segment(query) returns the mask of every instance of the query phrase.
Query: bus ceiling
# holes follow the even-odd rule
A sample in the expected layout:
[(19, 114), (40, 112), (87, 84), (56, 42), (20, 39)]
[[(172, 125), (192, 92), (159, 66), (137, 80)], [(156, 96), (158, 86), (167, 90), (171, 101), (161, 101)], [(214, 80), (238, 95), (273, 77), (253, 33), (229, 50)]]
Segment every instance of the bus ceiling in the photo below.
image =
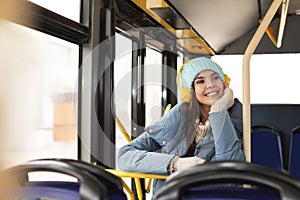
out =
[[(145, 23), (139, 25), (145, 27), (152, 23), (157, 24), (166, 29), (176, 38), (177, 46), (181, 47), (191, 53), (198, 54), (211, 55), (244, 54), (248, 44), (268, 9), (273, 1), (271, 0), (243, 0), (241, 1), (233, 0), (141, 0), (127, 0), (127, 2), (134, 5), (138, 9), (137, 14), (142, 12)], [(272, 21), (269, 28), (269, 36), (265, 34), (255, 52), (256, 54), (265, 53), (296, 53), (300, 52), (300, 46), (297, 40), (300, 33), (300, 0), (283, 0), (283, 5), (286, 5), (286, 21), (282, 9), (279, 9)], [(124, 0), (116, 0), (117, 7), (124, 4)], [(280, 26), (280, 19), (284, 19), (284, 23)], [(278, 36), (280, 28), (282, 30), (282, 34)], [(122, 11), (121, 6), (117, 14)], [(277, 38), (282, 36), (282, 40)]]

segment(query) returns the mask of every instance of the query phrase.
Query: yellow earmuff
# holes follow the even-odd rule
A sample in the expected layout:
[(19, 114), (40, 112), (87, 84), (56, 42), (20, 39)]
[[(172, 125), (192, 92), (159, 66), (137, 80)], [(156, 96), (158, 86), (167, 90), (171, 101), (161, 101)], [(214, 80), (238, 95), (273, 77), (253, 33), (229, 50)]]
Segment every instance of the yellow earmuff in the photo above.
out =
[(176, 79), (176, 83), (179, 90), (180, 99), (185, 102), (191, 102), (192, 94), (188, 87), (182, 87), (180, 80), (180, 75), (183, 69), (183, 68), (187, 62), (186, 62), (182, 64), (178, 71)]
[(225, 82), (224, 83), (226, 87), (229, 87), (230, 83), (230, 79), (228, 75), (223, 73), (224, 75)]

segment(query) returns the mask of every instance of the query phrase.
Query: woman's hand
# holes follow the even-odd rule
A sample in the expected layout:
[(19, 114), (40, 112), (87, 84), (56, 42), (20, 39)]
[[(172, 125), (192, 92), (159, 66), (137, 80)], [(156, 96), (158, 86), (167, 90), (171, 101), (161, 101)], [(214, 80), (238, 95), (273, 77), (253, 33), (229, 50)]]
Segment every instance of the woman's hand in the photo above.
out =
[(190, 167), (200, 164), (202, 164), (206, 161), (205, 160), (198, 157), (188, 157), (180, 158), (177, 156), (172, 160), (171, 165), (171, 170), (169, 170), (171, 173), (176, 171), (184, 169)]
[(233, 93), (233, 92), (230, 88), (226, 87), (224, 91), (224, 95), (214, 103), (211, 107), (209, 114), (216, 112), (219, 112), (226, 109), (226, 110), (232, 106), (234, 102)]

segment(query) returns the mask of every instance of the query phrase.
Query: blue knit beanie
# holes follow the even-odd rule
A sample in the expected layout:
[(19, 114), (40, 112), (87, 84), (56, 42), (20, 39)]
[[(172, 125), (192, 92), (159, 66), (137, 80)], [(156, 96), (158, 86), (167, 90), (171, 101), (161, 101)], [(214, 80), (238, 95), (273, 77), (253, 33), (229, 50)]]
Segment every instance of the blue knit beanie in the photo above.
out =
[(184, 66), (181, 72), (181, 81), (182, 87), (186, 87), (189, 88), (190, 92), (192, 89), (192, 84), (196, 76), (201, 72), (207, 70), (211, 70), (218, 73), (223, 83), (224, 82), (225, 82), (224, 74), (220, 66), (209, 58), (204, 57), (200, 57), (191, 60), (187, 63)]

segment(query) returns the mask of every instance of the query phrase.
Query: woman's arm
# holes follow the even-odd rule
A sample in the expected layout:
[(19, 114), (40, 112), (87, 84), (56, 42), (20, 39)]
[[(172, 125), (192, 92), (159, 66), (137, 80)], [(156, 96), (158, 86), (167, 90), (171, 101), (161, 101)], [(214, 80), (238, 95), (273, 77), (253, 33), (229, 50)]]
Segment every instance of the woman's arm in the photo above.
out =
[(244, 160), (245, 158), (244, 153), (242, 150), (242, 145), (241, 141), (237, 136), (236, 130), (232, 122), (229, 114), (227, 110), (225, 110), (218, 112), (214, 113), (209, 116), (210, 121), (215, 145), (215, 159), (218, 160)]
[(164, 154), (159, 152), (155, 152), (162, 148), (155, 140), (151, 138), (147, 132), (145, 132), (134, 140), (128, 144), (120, 148), (118, 156), (118, 165), (121, 170), (127, 171), (131, 171), (147, 173), (164, 174), (168, 174), (168, 168), (171, 161), (174, 157), (174, 155)]
[(163, 153), (162, 148), (168, 148), (175, 135), (177, 132), (180, 120), (180, 105), (177, 104), (174, 108), (167, 113), (157, 122), (153, 125), (149, 126), (145, 128), (145, 132), (128, 144), (124, 146), (119, 150), (118, 159), (118, 165), (120, 169), (127, 171), (133, 171), (146, 173), (169, 174), (168, 169), (172, 159), (176, 156), (175, 155)]
[[(241, 104), (235, 100), (234, 100), (232, 91), (229, 87), (224, 90), (224, 95), (217, 101), (212, 105), (210, 113), (209, 118), (211, 125), (214, 139), (215, 147), (215, 160), (244, 160), (245, 158), (244, 153), (242, 149), (242, 119)], [(229, 116), (228, 108), (232, 114)]]

